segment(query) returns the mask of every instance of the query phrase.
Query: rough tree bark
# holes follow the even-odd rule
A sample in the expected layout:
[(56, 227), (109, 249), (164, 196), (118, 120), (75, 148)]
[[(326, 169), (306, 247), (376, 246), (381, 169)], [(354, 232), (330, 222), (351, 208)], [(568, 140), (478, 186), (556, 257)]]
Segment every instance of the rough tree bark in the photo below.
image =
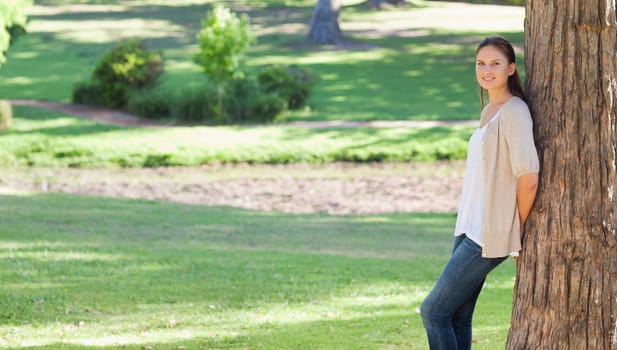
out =
[(318, 0), (311, 19), (309, 32), (308, 35), (308, 40), (318, 44), (340, 44), (342, 41), (342, 35), (339, 24), (340, 6), (340, 0)]
[(592, 350), (617, 349), (617, 57), (616, 0), (527, 0), (525, 28), (526, 36), (526, 84), (535, 125), (534, 131), (542, 166), (538, 196), (527, 226), (527, 232), (517, 272), (512, 320), (507, 345), (507, 349), (588, 349)]

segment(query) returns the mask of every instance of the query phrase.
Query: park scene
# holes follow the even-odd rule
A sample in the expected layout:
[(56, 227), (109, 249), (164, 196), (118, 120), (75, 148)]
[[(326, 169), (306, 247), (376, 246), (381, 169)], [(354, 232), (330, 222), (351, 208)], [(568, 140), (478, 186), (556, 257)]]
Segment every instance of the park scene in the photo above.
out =
[[(474, 69), (476, 47), (485, 36), (502, 35), (514, 45), (520, 77), (525, 78), (525, 1), (232, 0), (0, 0), (0, 25), (7, 30), (0, 38), (0, 174), (0, 349), (429, 349), (419, 308), (449, 259), (470, 137), (479, 124), (481, 102)], [(489, 274), (475, 310), (472, 345), (474, 349), (504, 349), (508, 340), (517, 267), (509, 258)], [(319, 42), (331, 29), (313, 27), (323, 3), (334, 4), (340, 31), (331, 42)], [(233, 23), (233, 30), (223, 33), (221, 23)]]

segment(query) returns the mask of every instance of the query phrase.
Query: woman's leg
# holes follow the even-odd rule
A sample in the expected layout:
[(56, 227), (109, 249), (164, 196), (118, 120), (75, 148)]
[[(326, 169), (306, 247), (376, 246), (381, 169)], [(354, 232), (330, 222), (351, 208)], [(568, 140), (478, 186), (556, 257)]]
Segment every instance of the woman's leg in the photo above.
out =
[[(486, 259), (481, 257), (481, 247), (466, 237), (457, 237), (453, 253), (442, 274), (434, 287), (422, 304), (421, 309), (422, 318), (426, 329), (431, 350), (457, 350), (466, 349), (470, 346), (471, 338), (471, 326), (470, 317), (478, 295), (487, 274), (506, 258)], [(454, 317), (463, 307), (463, 314), (470, 316), (461, 318), (462, 322), (457, 322), (459, 327), (454, 327)], [(466, 343), (459, 345), (459, 338)], [(466, 325), (466, 320), (469, 320), (469, 326)], [(470, 342), (467, 346), (467, 338)]]
[(477, 301), (484, 284), (484, 279), (464, 305), (461, 306), (452, 317), (452, 322), (459, 350), (464, 350), (471, 349), (472, 339), (472, 317), (475, 307)]

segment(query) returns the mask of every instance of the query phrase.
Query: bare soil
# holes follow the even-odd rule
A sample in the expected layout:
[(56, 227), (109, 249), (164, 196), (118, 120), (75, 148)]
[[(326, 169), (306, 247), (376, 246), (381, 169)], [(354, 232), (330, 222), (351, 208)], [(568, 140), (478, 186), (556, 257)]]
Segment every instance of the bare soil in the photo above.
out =
[(283, 165), (219, 165), (185, 168), (127, 169), (5, 169), (0, 176), (0, 194), (20, 192), (57, 192), (74, 194), (167, 201), (197, 205), (226, 206), (262, 211), (276, 211), (292, 213), (365, 214), (404, 212), (456, 212), (462, 184), (464, 162), (439, 162), (435, 163), (391, 164), (343, 164), (311, 165), (303, 164)]

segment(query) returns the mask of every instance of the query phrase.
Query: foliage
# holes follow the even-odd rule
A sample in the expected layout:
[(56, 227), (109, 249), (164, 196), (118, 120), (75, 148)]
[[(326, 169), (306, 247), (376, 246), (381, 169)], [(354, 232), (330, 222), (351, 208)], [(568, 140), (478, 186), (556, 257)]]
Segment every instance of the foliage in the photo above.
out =
[(222, 5), (217, 4), (212, 11), (202, 22), (202, 28), (197, 37), (198, 41), (199, 51), (194, 57), (195, 62), (202, 67), (207, 76), (217, 85), (218, 107), (219, 116), (223, 114), (224, 82), (231, 78), (242, 76), (239, 69), (242, 55), (255, 40), (247, 15), (237, 16)]
[(11, 106), (8, 101), (4, 100), (0, 100), (0, 131), (9, 129), (11, 127), (12, 121), (12, 110)]
[(250, 111), (246, 119), (247, 121), (264, 122), (272, 122), (273, 120), (287, 109), (287, 104), (285, 100), (279, 96), (267, 94), (259, 94), (251, 100)]
[(158, 89), (143, 89), (138, 91), (134, 91), (129, 97), (127, 108), (128, 112), (134, 115), (154, 119), (170, 118), (171, 114), (172, 106), (174, 102), (171, 95)]
[(316, 75), (305, 69), (295, 66), (284, 67), (280, 65), (272, 65), (262, 69), (258, 75), (258, 80), (261, 88), (266, 92), (276, 94), (285, 100), (290, 109), (297, 109), (304, 106), (308, 98), (311, 94), (311, 91), (317, 80)]
[(6, 60), (4, 54), (8, 48), (11, 42), (12, 34), (19, 34), (21, 29), (25, 28), (27, 17), (25, 12), (28, 7), (32, 4), (32, 0), (0, 0), (0, 68)]
[(245, 78), (234, 79), (230, 80), (224, 96), (224, 109), (227, 119), (235, 123), (252, 122), (271, 122), (282, 113), (288, 109), (285, 100), (273, 94), (266, 93), (260, 90), (257, 82), (250, 78), (244, 77)]
[(176, 120), (194, 123), (218, 124), (225, 121), (217, 119), (217, 113), (216, 106), (217, 96), (216, 89), (209, 85), (205, 85), (194, 88), (183, 88), (179, 94), (174, 99), (172, 110), (172, 117)]
[(238, 77), (240, 73), (239, 69), (242, 56), (255, 39), (251, 29), (248, 16), (245, 14), (239, 17), (220, 4), (215, 6), (210, 14), (202, 21), (202, 29), (198, 35), (199, 52), (195, 56), (196, 63), (200, 65), (208, 76), (214, 81), (218, 83), (227, 78)]
[(101, 100), (105, 106), (116, 108), (124, 108), (128, 102), (129, 95), (132, 90), (147, 88), (154, 86), (163, 70), (163, 60), (160, 53), (148, 50), (143, 42), (137, 39), (130, 39), (119, 43), (102, 57), (96, 67), (93, 73), (93, 78), (100, 83), (101, 91)]
[(94, 80), (89, 80), (91, 81), (80, 82), (74, 85), (72, 95), (72, 101), (77, 104), (98, 105), (104, 105), (104, 101), (101, 99), (102, 93), (102, 89), (101, 85), (98, 81)]

